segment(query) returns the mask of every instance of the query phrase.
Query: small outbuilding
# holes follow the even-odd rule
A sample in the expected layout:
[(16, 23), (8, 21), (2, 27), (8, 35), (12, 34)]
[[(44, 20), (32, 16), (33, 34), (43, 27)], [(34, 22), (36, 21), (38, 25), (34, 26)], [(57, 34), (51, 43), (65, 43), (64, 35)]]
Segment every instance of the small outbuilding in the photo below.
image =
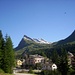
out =
[(56, 70), (57, 69), (57, 65), (56, 64), (52, 64), (52, 70)]

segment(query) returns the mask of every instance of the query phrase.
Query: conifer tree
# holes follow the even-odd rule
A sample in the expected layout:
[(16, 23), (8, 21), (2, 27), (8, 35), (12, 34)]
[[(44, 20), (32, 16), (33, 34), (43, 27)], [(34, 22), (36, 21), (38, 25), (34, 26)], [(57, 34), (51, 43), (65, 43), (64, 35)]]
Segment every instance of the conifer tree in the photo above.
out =
[(67, 75), (69, 68), (68, 64), (67, 51), (63, 49), (62, 50), (62, 54), (60, 58), (59, 68), (58, 66), (58, 68), (62, 75)]
[(2, 31), (0, 29), (0, 68), (2, 68), (2, 56), (3, 54), (2, 55), (3, 43), (4, 39), (3, 38)]
[(53, 63), (58, 64), (58, 54), (56, 50), (53, 50), (52, 55), (52, 59)]
[(2, 33), (0, 29), (0, 67), (4, 72), (8, 73), (12, 73), (13, 69), (12, 71), (14, 64), (14, 52), (12, 42), (10, 37), (6, 35), (6, 38), (4, 40)]
[(14, 54), (12, 42), (10, 37), (6, 35), (5, 42), (5, 47), (4, 54), (3, 58), (4, 56), (4, 61), (3, 70), (7, 73), (12, 73), (12, 69), (14, 64)]

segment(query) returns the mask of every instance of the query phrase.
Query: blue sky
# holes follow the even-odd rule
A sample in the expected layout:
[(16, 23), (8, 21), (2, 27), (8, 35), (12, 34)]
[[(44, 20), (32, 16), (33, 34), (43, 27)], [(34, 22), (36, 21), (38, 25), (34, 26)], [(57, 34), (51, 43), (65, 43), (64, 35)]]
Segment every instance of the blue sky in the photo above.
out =
[(26, 35), (32, 38), (42, 38), (46, 40), (46, 41), (53, 42), (63, 39), (70, 35), (75, 29), (75, 0), (0, 0), (0, 31), (1, 29), (4, 36), (7, 34), (11, 37), (14, 47), (16, 47), (22, 38), (24, 34), (25, 35)]

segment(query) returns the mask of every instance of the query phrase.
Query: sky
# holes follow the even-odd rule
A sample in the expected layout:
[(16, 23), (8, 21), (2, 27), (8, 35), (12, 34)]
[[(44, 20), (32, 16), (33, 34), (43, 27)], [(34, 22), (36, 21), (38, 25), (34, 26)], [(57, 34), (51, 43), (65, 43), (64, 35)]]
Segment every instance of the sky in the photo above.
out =
[(75, 29), (75, 0), (0, 0), (0, 30), (2, 30), (2, 31), (4, 38), (7, 33), (11, 38), (14, 46), (15, 48), (19, 43), (24, 35), (26, 35), (32, 38), (42, 38), (47, 41), (51, 42), (55, 42), (60, 40), (63, 39), (64, 39), (70, 35)]

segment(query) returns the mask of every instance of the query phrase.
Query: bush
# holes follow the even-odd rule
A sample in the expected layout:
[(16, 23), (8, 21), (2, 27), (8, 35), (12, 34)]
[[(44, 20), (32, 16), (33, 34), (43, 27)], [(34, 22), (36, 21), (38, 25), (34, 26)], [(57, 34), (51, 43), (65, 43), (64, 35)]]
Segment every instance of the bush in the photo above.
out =
[(57, 70), (53, 71), (47, 70), (43, 70), (40, 75), (61, 75), (60, 72), (56, 71)]
[(5, 72), (1, 69), (0, 68), (0, 73), (4, 73)]
[(75, 70), (71, 68), (70, 67), (68, 74), (69, 75), (75, 75)]
[(30, 68), (28, 72), (29, 73), (33, 73), (32, 68)]

